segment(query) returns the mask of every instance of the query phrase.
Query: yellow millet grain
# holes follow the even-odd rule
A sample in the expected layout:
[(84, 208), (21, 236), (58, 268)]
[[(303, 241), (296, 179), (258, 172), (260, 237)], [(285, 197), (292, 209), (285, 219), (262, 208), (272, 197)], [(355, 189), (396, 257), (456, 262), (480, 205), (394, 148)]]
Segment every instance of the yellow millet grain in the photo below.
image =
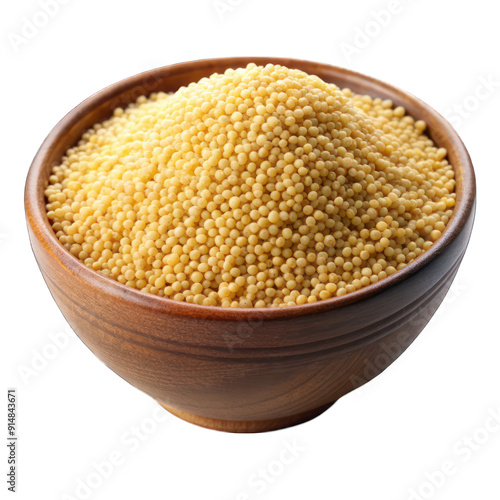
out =
[(424, 133), (426, 124), (406, 115), (403, 107), (393, 108), (391, 101), (355, 94), (306, 73), (281, 66), (250, 66), (210, 76), (170, 94), (158, 93), (142, 97), (125, 109), (117, 108), (110, 119), (91, 128), (53, 170), (46, 193), (48, 218), (59, 241), (87, 266), (130, 287), (176, 300), (211, 306), (258, 308), (310, 303), (350, 293), (388, 277), (422, 254), (439, 238), (451, 216), (455, 201), (453, 169), (446, 159), (446, 149), (436, 147)]

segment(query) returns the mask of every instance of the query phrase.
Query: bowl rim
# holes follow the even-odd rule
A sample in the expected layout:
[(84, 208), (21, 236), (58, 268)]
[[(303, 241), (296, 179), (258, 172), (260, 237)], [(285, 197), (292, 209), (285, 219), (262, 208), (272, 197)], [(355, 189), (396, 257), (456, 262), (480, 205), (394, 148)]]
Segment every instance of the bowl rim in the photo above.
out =
[[(393, 287), (421, 270), (445, 250), (461, 232), (474, 208), (476, 187), (474, 169), (468, 152), (458, 134), (447, 120), (429, 105), (413, 95), (390, 84), (369, 76), (337, 66), (299, 59), (274, 57), (232, 57), (195, 60), (156, 68), (128, 77), (110, 85), (88, 97), (63, 117), (50, 132), (38, 150), (28, 171), (25, 188), (25, 207), (27, 224), (41, 245), (68, 271), (118, 299), (124, 299), (136, 305), (165, 312), (177, 316), (187, 316), (203, 319), (215, 319), (232, 321), (273, 320), (322, 313), (365, 300)], [(98, 103), (104, 103), (141, 83), (166, 72), (166, 77), (195, 69), (206, 70), (223, 65), (232, 68), (244, 66), (252, 62), (260, 65), (270, 63), (299, 68), (304, 65), (338, 73), (360, 85), (366, 84), (414, 105), (426, 113), (428, 126), (430, 117), (433, 125), (439, 125), (439, 130), (429, 127), (428, 133), (446, 137), (453, 146), (457, 162), (452, 165), (456, 173), (461, 172), (461, 189), (452, 214), (441, 236), (431, 247), (404, 268), (382, 280), (340, 297), (335, 297), (301, 305), (259, 308), (228, 308), (220, 306), (204, 306), (150, 294), (127, 286), (88, 267), (64, 247), (55, 235), (47, 217), (41, 176), (52, 146), (68, 129), (78, 123), (83, 116)]]

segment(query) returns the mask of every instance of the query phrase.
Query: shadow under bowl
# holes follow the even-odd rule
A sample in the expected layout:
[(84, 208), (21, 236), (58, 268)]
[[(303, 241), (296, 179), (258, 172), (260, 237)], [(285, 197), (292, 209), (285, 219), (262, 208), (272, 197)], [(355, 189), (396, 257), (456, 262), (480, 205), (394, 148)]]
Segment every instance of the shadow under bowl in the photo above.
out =
[[(419, 334), (441, 303), (460, 265), (472, 230), (475, 202), (475, 178), (470, 158), (460, 138), (447, 121), (428, 105), (398, 88), (361, 74), (325, 64), (285, 58), (240, 57), (194, 61), (155, 69), (120, 81), (91, 96), (66, 115), (49, 134), (34, 159), (27, 178), (25, 196), (26, 217), (32, 248), (49, 290), (68, 322), (80, 338), (99, 359), (129, 383), (153, 397), (170, 412), (190, 422), (209, 428), (234, 432), (261, 432), (290, 426), (310, 419), (322, 412), (342, 396), (376, 376), (394, 361)], [(402, 270), (378, 283), (344, 296), (304, 305), (270, 309), (231, 309), (178, 302), (129, 288), (88, 268), (64, 248), (55, 236), (46, 214), (44, 193), (52, 167), (59, 164), (66, 150), (76, 144), (83, 133), (94, 124), (110, 117), (114, 108), (126, 106), (139, 96), (158, 91), (172, 91), (215, 72), (245, 66), (250, 62), (279, 64), (302, 70), (355, 92), (392, 100), (395, 105), (403, 105), (410, 115), (427, 122), (429, 135), (437, 145), (448, 149), (448, 158), (455, 171), (457, 200), (453, 215), (440, 239), (426, 252)]]

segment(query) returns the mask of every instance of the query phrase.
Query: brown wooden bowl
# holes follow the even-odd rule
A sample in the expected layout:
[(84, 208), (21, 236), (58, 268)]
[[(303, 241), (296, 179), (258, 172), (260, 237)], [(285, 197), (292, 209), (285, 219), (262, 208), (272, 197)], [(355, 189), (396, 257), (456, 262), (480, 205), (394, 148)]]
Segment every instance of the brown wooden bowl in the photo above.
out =
[[(215, 429), (236, 432), (260, 432), (290, 426), (310, 419), (322, 412), (342, 396), (377, 375), (398, 357), (418, 335), (441, 303), (458, 269), (472, 230), (475, 201), (475, 181), (473, 169), (467, 150), (450, 124), (432, 108), (413, 96), (388, 84), (352, 71), (314, 62), (281, 58), (240, 58), (193, 61), (155, 69), (120, 81), (91, 96), (65, 116), (48, 135), (33, 161), (27, 179), (25, 195), (26, 216), (32, 248), (45, 281), (64, 316), (81, 339), (100, 360), (131, 384), (153, 397), (170, 412), (192, 423)], [(357, 92), (388, 99), (405, 107), (411, 116), (427, 121), (429, 134), (436, 144), (448, 150), (448, 158), (456, 173), (457, 201), (454, 213), (441, 238), (426, 252), (402, 270), (380, 282), (345, 296), (298, 306), (263, 309), (231, 309), (178, 302), (129, 288), (88, 268), (65, 249), (54, 235), (46, 215), (44, 193), (52, 166), (59, 164), (65, 151), (76, 143), (86, 129), (110, 116), (114, 108), (126, 105), (141, 95), (161, 90), (172, 91), (213, 73), (249, 64), (275, 63), (302, 70)]]

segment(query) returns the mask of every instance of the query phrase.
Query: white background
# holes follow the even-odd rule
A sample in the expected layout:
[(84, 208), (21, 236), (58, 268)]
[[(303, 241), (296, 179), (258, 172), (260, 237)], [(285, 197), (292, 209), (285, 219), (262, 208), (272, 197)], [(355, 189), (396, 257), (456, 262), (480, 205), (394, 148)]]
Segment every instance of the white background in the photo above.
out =
[[(499, 159), (500, 71), (498, 53), (500, 46), (498, 3), (485, 0), (466, 2), (426, 0), (328, 1), (214, 0), (140, 1), (64, 0), (43, 26), (27, 32), (26, 22), (44, 20), (39, 0), (3, 1), (0, 16), (2, 66), (1, 99), (2, 188), (0, 198), (0, 225), (2, 388), (18, 387), (19, 474), (17, 499), (204, 499), (211, 500), (276, 499), (415, 500), (421, 498), (498, 500), (500, 496), (500, 423), (485, 431), (491, 414), (500, 418), (500, 342), (498, 325)], [(449, 117), (461, 135), (474, 161), (478, 183), (478, 210), (470, 246), (454, 284), (440, 310), (409, 350), (377, 379), (346, 396), (316, 420), (293, 428), (256, 435), (235, 435), (200, 429), (159, 411), (156, 403), (111, 372), (70, 332), (42, 280), (29, 245), (24, 219), (23, 188), (30, 162), (45, 136), (63, 115), (88, 96), (111, 83), (150, 68), (194, 59), (239, 55), (286, 56), (320, 61), (354, 69), (391, 83), (413, 93)], [(280, 465), (279, 461), (286, 444), (298, 450), (289, 464)], [(96, 471), (95, 466), (111, 457), (121, 457), (111, 470)], [(7, 448), (2, 444), (0, 456), (4, 497)], [(1, 422), (6, 426), (6, 399), (4, 391)], [(268, 470), (269, 481), (256, 482), (256, 476)], [(439, 474), (445, 461), (454, 473)], [(138, 426), (143, 440), (131, 435)], [(90, 491), (80, 485), (90, 481)]]

